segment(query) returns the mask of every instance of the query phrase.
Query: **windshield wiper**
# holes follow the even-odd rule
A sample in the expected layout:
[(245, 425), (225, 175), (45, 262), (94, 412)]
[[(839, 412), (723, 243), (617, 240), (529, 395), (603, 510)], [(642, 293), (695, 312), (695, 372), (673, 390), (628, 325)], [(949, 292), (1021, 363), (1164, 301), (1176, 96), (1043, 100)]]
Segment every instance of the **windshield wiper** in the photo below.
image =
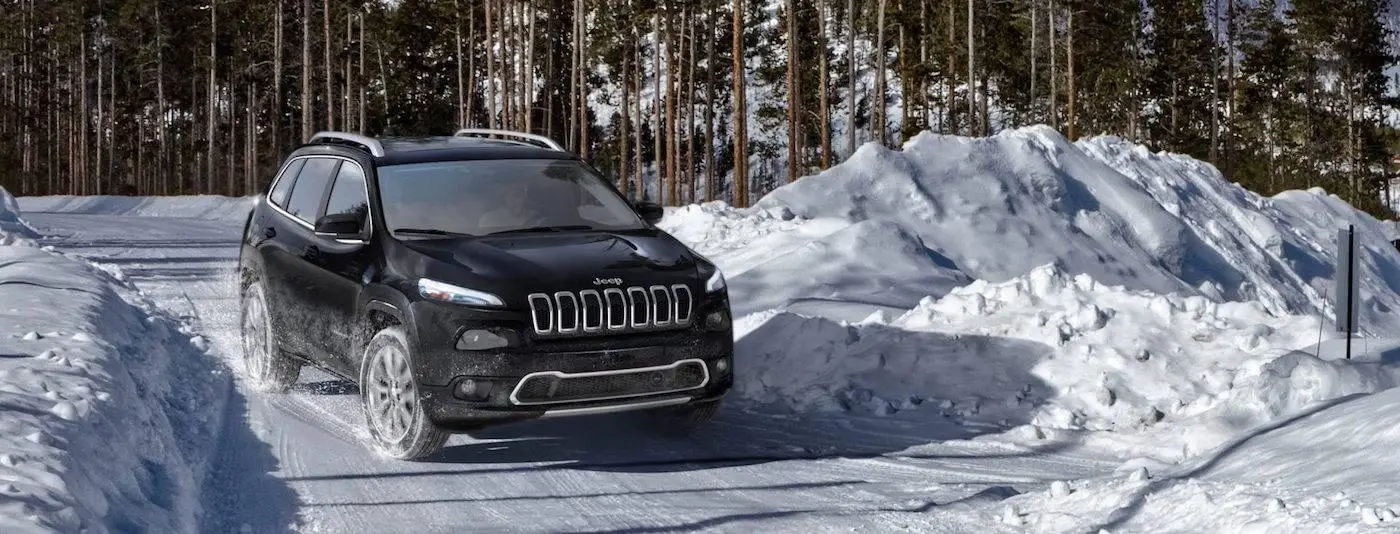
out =
[(566, 231), (589, 230), (594, 230), (593, 226), (583, 225), (557, 225), (555, 226), (539, 226), (524, 228), (493, 232), (486, 235), (496, 235), (518, 233), (555, 232)]
[(465, 233), (436, 229), (399, 228), (401, 229), (394, 229), (392, 233), (401, 234), (411, 234), (437, 236), (452, 237), (476, 237), (475, 235)]

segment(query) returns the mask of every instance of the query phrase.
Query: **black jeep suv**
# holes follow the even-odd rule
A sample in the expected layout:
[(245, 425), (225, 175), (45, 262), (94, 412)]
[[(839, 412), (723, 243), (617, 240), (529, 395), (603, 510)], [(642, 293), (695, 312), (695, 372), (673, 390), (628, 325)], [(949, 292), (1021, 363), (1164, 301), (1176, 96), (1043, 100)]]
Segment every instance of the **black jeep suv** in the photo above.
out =
[(320, 132), (286, 158), (267, 195), (260, 199), (246, 224), (240, 256), (241, 318), (248, 382), (263, 390), (286, 391), (306, 363), (357, 382), (374, 446), (399, 459), (420, 458), (441, 448), (450, 433), (524, 419), (652, 409), (684, 427), (710, 420), (733, 381), (731, 320), (725, 281), (715, 266), (652, 224), (662, 218), (662, 208), (648, 202), (630, 203), (597, 171), (547, 138), (517, 132), (466, 129), (451, 137), (377, 139), (338, 132)]

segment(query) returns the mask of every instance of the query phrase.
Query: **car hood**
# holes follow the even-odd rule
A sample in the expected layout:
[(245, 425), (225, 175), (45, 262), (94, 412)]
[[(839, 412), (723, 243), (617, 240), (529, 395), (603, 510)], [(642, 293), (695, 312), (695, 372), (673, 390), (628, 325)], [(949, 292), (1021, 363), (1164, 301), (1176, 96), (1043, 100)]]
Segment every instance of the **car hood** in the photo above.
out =
[[(465, 269), (468, 279), (481, 277), (500, 281), (513, 280), (527, 283), (533, 291), (551, 291), (608, 285), (645, 285), (687, 281), (696, 276), (697, 256), (672, 236), (661, 231), (648, 229), (622, 232), (599, 231), (521, 234), (453, 239), (438, 239), (403, 241), (405, 246), (433, 258)], [(622, 278), (620, 284), (605, 281)]]

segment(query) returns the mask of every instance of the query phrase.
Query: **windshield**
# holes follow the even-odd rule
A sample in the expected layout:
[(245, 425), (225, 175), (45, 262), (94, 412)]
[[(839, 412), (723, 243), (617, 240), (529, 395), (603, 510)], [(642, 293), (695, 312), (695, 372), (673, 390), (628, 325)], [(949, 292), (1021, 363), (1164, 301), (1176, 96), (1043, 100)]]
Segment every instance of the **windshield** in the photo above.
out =
[(385, 221), (389, 229), (399, 238), (427, 238), (464, 235), (477, 236), (506, 232), (581, 230), (624, 230), (645, 228), (644, 224), (626, 201), (614, 192), (600, 177), (577, 160), (474, 160), (395, 165), (380, 168), (378, 180)]

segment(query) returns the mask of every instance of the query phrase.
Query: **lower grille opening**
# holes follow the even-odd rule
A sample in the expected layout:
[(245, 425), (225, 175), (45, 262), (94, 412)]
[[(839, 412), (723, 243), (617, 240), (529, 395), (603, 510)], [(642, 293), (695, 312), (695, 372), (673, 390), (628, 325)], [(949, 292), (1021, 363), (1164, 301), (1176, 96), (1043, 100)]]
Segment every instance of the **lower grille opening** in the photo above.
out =
[(593, 373), (568, 374), (560, 373), (535, 373), (524, 378), (516, 388), (511, 400), (517, 405), (546, 404), (594, 401), (678, 392), (703, 387), (708, 381), (708, 373), (705, 364), (699, 360), (685, 360), (669, 366)]

